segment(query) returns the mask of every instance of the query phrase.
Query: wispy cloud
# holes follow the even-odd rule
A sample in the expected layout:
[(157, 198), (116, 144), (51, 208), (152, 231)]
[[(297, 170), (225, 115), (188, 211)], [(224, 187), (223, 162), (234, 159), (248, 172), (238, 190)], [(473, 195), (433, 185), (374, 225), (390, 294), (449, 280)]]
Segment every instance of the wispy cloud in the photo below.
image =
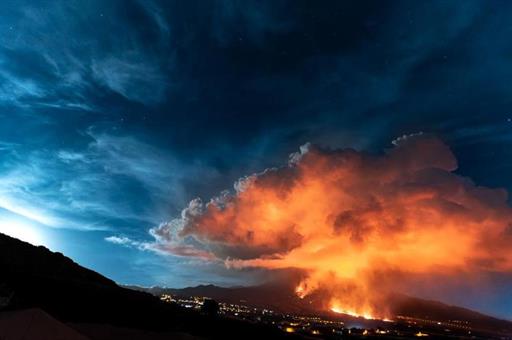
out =
[(136, 226), (143, 229), (158, 222), (163, 218), (162, 205), (168, 205), (164, 211), (175, 204), (181, 204), (187, 200), (183, 182), (191, 177), (208, 176), (210, 170), (183, 163), (175, 158), (168, 152), (130, 136), (117, 136), (95, 131), (91, 128), (84, 133), (88, 141), (83, 147), (75, 149), (39, 150), (25, 150), (20, 146), (8, 143), (1, 143), (4, 154), (4, 162), (0, 170), (0, 207), (38, 222), (53, 227), (68, 228), (88, 230), (109, 229), (111, 224), (126, 226)]
[(168, 241), (164, 243), (160, 242), (139, 241), (123, 236), (119, 236), (113, 235), (105, 238), (105, 241), (118, 245), (138, 249), (142, 251), (150, 251), (160, 255), (167, 256), (171, 254), (175, 256), (191, 259), (189, 258), (205, 261), (209, 261), (221, 263), (215, 256), (215, 255), (207, 250), (198, 249), (191, 244), (188, 244), (177, 242)]
[(120, 58), (109, 57), (99, 60), (94, 60), (92, 64), (92, 71), (95, 79), (109, 88), (113, 91), (118, 93), (128, 99), (143, 103), (158, 103), (163, 97), (167, 84), (166, 78), (156, 65), (145, 60), (143, 55), (139, 55), (135, 51), (134, 59), (126, 57)]
[(115, 244), (122, 245), (132, 245), (137, 246), (141, 243), (137, 242), (136, 242), (127, 237), (123, 236), (110, 236), (105, 238), (105, 241)]
[[(168, 58), (162, 58), (158, 53), (158, 45), (149, 51), (146, 46), (147, 42), (132, 25), (129, 17), (120, 16), (118, 6), (128, 7), (129, 11), (142, 11), (141, 5), (136, 3), (104, 5), (101, 1), (93, 1), (86, 4), (76, 1), (49, 3), (42, 7), (22, 1), (16, 4), (2, 3), (0, 7), (11, 14), (0, 23), (0, 30), (5, 33), (0, 38), (0, 103), (24, 108), (45, 107), (79, 110), (101, 110), (101, 98), (97, 92), (111, 91), (119, 94), (128, 100), (150, 105), (162, 100), (168, 81), (164, 69), (166, 64), (173, 61)], [(147, 16), (147, 25), (153, 24), (163, 33), (166, 29), (166, 23), (157, 6), (147, 4), (140, 16)], [(104, 34), (104, 30), (113, 32), (121, 29), (124, 35)], [(167, 48), (167, 38), (158, 43)]]

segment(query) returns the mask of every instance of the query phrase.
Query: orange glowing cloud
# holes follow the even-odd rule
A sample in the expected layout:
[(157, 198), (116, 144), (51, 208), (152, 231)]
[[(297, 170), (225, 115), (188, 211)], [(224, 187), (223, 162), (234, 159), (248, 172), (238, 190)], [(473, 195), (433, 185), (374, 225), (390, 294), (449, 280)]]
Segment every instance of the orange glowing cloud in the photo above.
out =
[(512, 209), (507, 203), (507, 191), (476, 186), (471, 180), (456, 174), (457, 162), (449, 147), (433, 136), (415, 135), (396, 140), (393, 148), (381, 155), (371, 155), (348, 149), (331, 150), (305, 144), (297, 154), (292, 154), (287, 165), (243, 178), (237, 182), (233, 193), (225, 193), (205, 204), (199, 199), (193, 200), (183, 212), (181, 218), (153, 229), (152, 233), (161, 243), (183, 244), (223, 261), (231, 268), (257, 267), (271, 269), (300, 268), (305, 274), (304, 280), (296, 288), (300, 298), (326, 286), (332, 287), (327, 304), (333, 310), (370, 315), (378, 299), (374, 293), (379, 285), (373, 274), (391, 272), (418, 274), (489, 271), (512, 271)]

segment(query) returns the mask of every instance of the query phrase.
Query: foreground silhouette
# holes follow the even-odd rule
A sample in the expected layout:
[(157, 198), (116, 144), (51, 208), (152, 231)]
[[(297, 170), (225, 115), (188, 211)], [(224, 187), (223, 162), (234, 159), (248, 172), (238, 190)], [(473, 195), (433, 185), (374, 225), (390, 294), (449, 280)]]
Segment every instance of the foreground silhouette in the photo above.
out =
[[(210, 285), (178, 290), (155, 288), (150, 290), (135, 287), (127, 288), (118, 286), (115, 282), (95, 272), (82, 267), (60, 253), (54, 253), (43, 247), (36, 247), (0, 233), (0, 340), (7, 340), (25, 338), (33, 340), (82, 340), (86, 339), (97, 340), (136, 339), (140, 340), (181, 339), (303, 339), (303, 335), (286, 333), (268, 324), (250, 322), (218, 315), (219, 307), (216, 301), (238, 302), (242, 300), (250, 305), (276, 309), (288, 313), (313, 314), (320, 315), (319, 311), (307, 306), (291, 291), (284, 286), (269, 285), (256, 287), (222, 288)], [(468, 320), (479, 331), (489, 332), (478, 338), (487, 338), (488, 333), (494, 338), (512, 334), (512, 323), (461, 308), (404, 296), (397, 296), (395, 302), (398, 313), (405, 316), (443, 320)], [(206, 296), (215, 300), (206, 300), (201, 311), (184, 308), (174, 303), (163, 303), (158, 297), (164, 293), (187, 296)], [(322, 338), (359, 337), (357, 329), (350, 334), (330, 335)], [(390, 326), (398, 329), (404, 325)]]
[[(112, 281), (97, 273), (82, 267), (60, 253), (54, 253), (43, 247), (36, 247), (0, 233), (0, 296), (3, 302), (3, 309), (0, 315), (0, 329), (6, 332), (7, 324), (18, 326), (10, 329), (11, 335), (17, 330), (24, 333), (29, 319), (43, 331), (38, 333), (37, 337), (28, 337), (33, 340), (55, 338), (45, 333), (44, 329), (73, 329), (76, 333), (92, 339), (161, 339), (160, 335), (165, 337), (189, 339), (203, 338), (216, 339), (227, 339), (295, 338), (274, 328), (235, 320), (213, 318), (209, 315), (185, 309), (173, 304), (164, 303), (150, 294), (120, 287)], [(0, 339), (10, 340), (6, 333), (0, 333)], [(8, 318), (18, 320), (17, 323), (7, 322)]]

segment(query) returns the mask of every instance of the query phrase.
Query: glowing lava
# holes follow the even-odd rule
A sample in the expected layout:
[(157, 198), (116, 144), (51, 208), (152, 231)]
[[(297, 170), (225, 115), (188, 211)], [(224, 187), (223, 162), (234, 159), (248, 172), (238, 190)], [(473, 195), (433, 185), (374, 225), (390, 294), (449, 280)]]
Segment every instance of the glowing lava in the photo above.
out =
[(338, 314), (345, 314), (353, 317), (362, 318), (369, 320), (379, 320), (387, 322), (394, 322), (391, 319), (378, 317), (373, 314), (369, 311), (363, 311), (359, 312), (355, 310), (347, 309), (342, 308), (339, 304), (335, 304), (330, 307), (331, 311)]
[(337, 306), (333, 306), (330, 310), (335, 313), (349, 315), (355, 317), (360, 317), (369, 320), (375, 320), (376, 318), (371, 315), (372, 314), (366, 313), (360, 314), (354, 311), (350, 310), (346, 310), (341, 308)]
[(296, 287), (295, 292), (300, 299), (302, 299), (307, 295), (306, 290), (306, 288), (301, 284), (300, 284)]

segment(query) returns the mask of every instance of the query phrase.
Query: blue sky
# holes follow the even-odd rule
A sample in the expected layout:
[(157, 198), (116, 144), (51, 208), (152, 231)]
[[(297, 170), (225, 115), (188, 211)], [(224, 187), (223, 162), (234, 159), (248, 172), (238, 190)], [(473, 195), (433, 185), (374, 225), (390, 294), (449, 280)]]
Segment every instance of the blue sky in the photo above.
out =
[[(370, 152), (383, 152), (397, 136), (421, 131), (438, 135), (451, 147), (459, 161), (458, 173), (472, 178), (479, 185), (512, 189), (512, 99), (509, 92), (512, 73), (512, 3), (504, 1), (371, 1), (318, 3), (307, 1), (6, 1), (0, 4), (0, 231), (15, 224), (23, 233), (33, 233), (40, 242), (122, 283), (153, 285), (182, 286), (210, 283), (234, 285), (256, 282), (262, 274), (254, 271), (234, 272), (217, 263), (207, 263), (185, 257), (166, 256), (151, 247), (150, 229), (179, 217), (182, 209), (197, 196), (206, 200), (231, 187), (236, 179), (286, 162), (288, 155), (307, 142), (333, 147), (349, 147)], [(466, 303), (492, 313), (512, 317), (508, 307), (512, 301), (489, 297), (490, 304), (477, 300)], [(498, 296), (509, 289), (504, 278), (495, 285)]]

